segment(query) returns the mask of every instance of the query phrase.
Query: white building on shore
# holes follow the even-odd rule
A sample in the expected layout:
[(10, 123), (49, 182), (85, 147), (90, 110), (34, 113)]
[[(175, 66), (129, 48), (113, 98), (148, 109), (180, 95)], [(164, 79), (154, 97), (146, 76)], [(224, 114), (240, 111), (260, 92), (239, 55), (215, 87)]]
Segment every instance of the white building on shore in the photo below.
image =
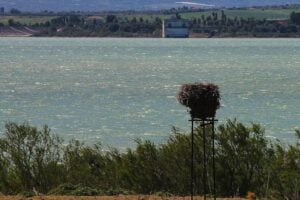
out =
[(179, 19), (175, 17), (163, 21), (162, 28), (162, 37), (167, 38), (185, 38), (189, 37), (189, 21), (184, 19)]

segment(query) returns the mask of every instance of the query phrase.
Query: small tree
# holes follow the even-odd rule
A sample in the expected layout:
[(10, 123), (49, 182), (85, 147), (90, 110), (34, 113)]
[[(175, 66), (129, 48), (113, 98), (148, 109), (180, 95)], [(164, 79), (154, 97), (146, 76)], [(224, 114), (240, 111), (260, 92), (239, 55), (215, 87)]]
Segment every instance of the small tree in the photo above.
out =
[(13, 123), (6, 123), (5, 128), (4, 136), (1, 140), (1, 149), (2, 155), (5, 155), (6, 159), (10, 161), (10, 165), (14, 168), (16, 176), (19, 179), (22, 189), (28, 191), (32, 191), (34, 188), (40, 192), (47, 192), (52, 186), (56, 185), (61, 177), (58, 172), (60, 171), (59, 162), (61, 161), (60, 157), (61, 149), (61, 139), (50, 135), (50, 129), (45, 125), (42, 130), (40, 130), (25, 123), (20, 125)]
[(290, 16), (290, 20), (295, 24), (300, 25), (300, 13), (292, 12)]
[(217, 160), (218, 166), (217, 171), (219, 184), (218, 185), (218, 189), (222, 195), (227, 196), (246, 195), (248, 191), (254, 191), (259, 194), (263, 193), (264, 188), (263, 185), (266, 181), (265, 173), (270, 151), (268, 147), (268, 142), (264, 136), (264, 130), (259, 124), (252, 124), (251, 126), (247, 126), (234, 120), (229, 120), (224, 124), (219, 126), (217, 133)]
[(13, 19), (9, 19), (8, 22), (9, 27), (10, 26), (14, 26), (15, 25), (15, 21)]

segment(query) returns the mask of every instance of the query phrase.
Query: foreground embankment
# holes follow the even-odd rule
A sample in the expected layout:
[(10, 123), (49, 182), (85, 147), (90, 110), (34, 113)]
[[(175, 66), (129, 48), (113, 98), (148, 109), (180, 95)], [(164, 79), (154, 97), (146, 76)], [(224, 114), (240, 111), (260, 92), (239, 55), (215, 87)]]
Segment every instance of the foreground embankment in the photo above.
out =
[[(38, 196), (30, 197), (30, 199), (35, 200), (79, 200), (83, 199), (90, 200), (188, 200), (191, 198), (189, 197), (179, 197), (175, 196), (171, 197), (163, 197), (151, 195), (152, 196), (146, 195), (120, 195), (116, 196)], [(0, 196), (0, 200), (17, 200), (26, 199), (25, 197), (19, 196)], [(216, 198), (219, 200), (246, 200), (243, 198)], [(204, 198), (202, 197), (197, 196), (199, 197), (194, 197), (195, 200), (200, 200)], [(207, 198), (208, 200), (211, 198)]]
[[(125, 152), (120, 152), (116, 149), (106, 150), (102, 149), (100, 145), (88, 146), (76, 141), (72, 141), (68, 144), (63, 144), (61, 139), (55, 135), (50, 134), (50, 130), (46, 125), (41, 129), (24, 124), (7, 123), (4, 134), (0, 139), (0, 193), (8, 195), (19, 195), (29, 197), (37, 194), (58, 195), (53, 197), (35, 197), (35, 199), (59, 199), (60, 195), (73, 196), (90, 196), (94, 199), (119, 199), (153, 200), (162, 197), (148, 196), (112, 196), (119, 195), (154, 194), (158, 196), (168, 197), (173, 196), (188, 196), (190, 189), (190, 146), (191, 142), (190, 135), (181, 133), (176, 128), (166, 143), (157, 145), (149, 141), (137, 140), (137, 145), (135, 149), (129, 149)], [(235, 196), (244, 197), (251, 196), (265, 197), (269, 199), (282, 199), (299, 200), (299, 189), (298, 184), (300, 167), (298, 161), (300, 157), (300, 140), (294, 144), (287, 146), (267, 140), (264, 134), (264, 130), (258, 123), (247, 126), (234, 120), (229, 120), (216, 128), (215, 137), (216, 192), (219, 197), (231, 197)], [(197, 195), (203, 195), (203, 171), (201, 163), (203, 158), (202, 145), (203, 138), (202, 129), (196, 127), (194, 136), (195, 152), (194, 156), (195, 164), (194, 170), (196, 187), (194, 188)], [(208, 149), (211, 149), (212, 139), (211, 127), (207, 127), (205, 139)], [(207, 192), (211, 191), (212, 175), (210, 167), (207, 176)], [(206, 151), (208, 167), (211, 165), (212, 150)], [(296, 136), (300, 139), (300, 131), (296, 130)], [(1, 199), (11, 199), (20, 198), (14, 197), (4, 197)], [(173, 197), (172, 199), (184, 199), (186, 198)]]

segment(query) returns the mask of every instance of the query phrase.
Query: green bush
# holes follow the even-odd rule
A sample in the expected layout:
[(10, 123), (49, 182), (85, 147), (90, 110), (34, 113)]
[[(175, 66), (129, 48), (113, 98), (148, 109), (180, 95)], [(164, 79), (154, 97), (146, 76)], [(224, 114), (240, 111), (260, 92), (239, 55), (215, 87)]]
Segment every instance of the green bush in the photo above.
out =
[(4, 132), (4, 136), (1, 140), (0, 151), (1, 158), (2, 157), (14, 168), (6, 168), (11, 171), (10, 178), (14, 179), (12, 182), (20, 184), (18, 190), (25, 191), (31, 191), (35, 188), (39, 192), (45, 193), (54, 185), (60, 182), (61, 176), (59, 164), (61, 160), (61, 139), (55, 136), (50, 134), (50, 129), (45, 125), (41, 131), (31, 126), (26, 123), (19, 125), (15, 123), (8, 123), (5, 125), (6, 131)]
[(80, 196), (90, 196), (103, 195), (102, 191), (100, 192), (99, 190), (91, 188), (87, 186), (77, 185), (75, 189), (71, 194), (71, 195)]
[(64, 183), (53, 189), (48, 192), (49, 195), (71, 195), (71, 194), (76, 188), (75, 186), (69, 183)]
[(32, 191), (24, 191), (18, 194), (21, 196), (27, 198), (35, 196), (35, 193)]
[(104, 194), (102, 191), (79, 184), (78, 185), (74, 185), (67, 183), (66, 184), (62, 184), (60, 185), (56, 188), (50, 191), (48, 194), (53, 195), (67, 195), (84, 196), (91, 196), (102, 195)]

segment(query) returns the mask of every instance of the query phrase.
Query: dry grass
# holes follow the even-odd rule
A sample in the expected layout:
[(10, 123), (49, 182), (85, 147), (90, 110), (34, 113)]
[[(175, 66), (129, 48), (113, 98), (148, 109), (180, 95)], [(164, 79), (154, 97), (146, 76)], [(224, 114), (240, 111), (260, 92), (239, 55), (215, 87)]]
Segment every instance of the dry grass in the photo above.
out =
[[(26, 198), (21, 196), (0, 196), (0, 200), (21, 200), (25, 199), (36, 200), (190, 200), (190, 197), (163, 197), (151, 195), (152, 196), (144, 195), (119, 195), (117, 196), (38, 196)], [(218, 198), (218, 200), (246, 200), (243, 198)], [(204, 198), (200, 197), (194, 197), (194, 200), (201, 200)], [(207, 200), (210, 200), (210, 198), (207, 198)]]

